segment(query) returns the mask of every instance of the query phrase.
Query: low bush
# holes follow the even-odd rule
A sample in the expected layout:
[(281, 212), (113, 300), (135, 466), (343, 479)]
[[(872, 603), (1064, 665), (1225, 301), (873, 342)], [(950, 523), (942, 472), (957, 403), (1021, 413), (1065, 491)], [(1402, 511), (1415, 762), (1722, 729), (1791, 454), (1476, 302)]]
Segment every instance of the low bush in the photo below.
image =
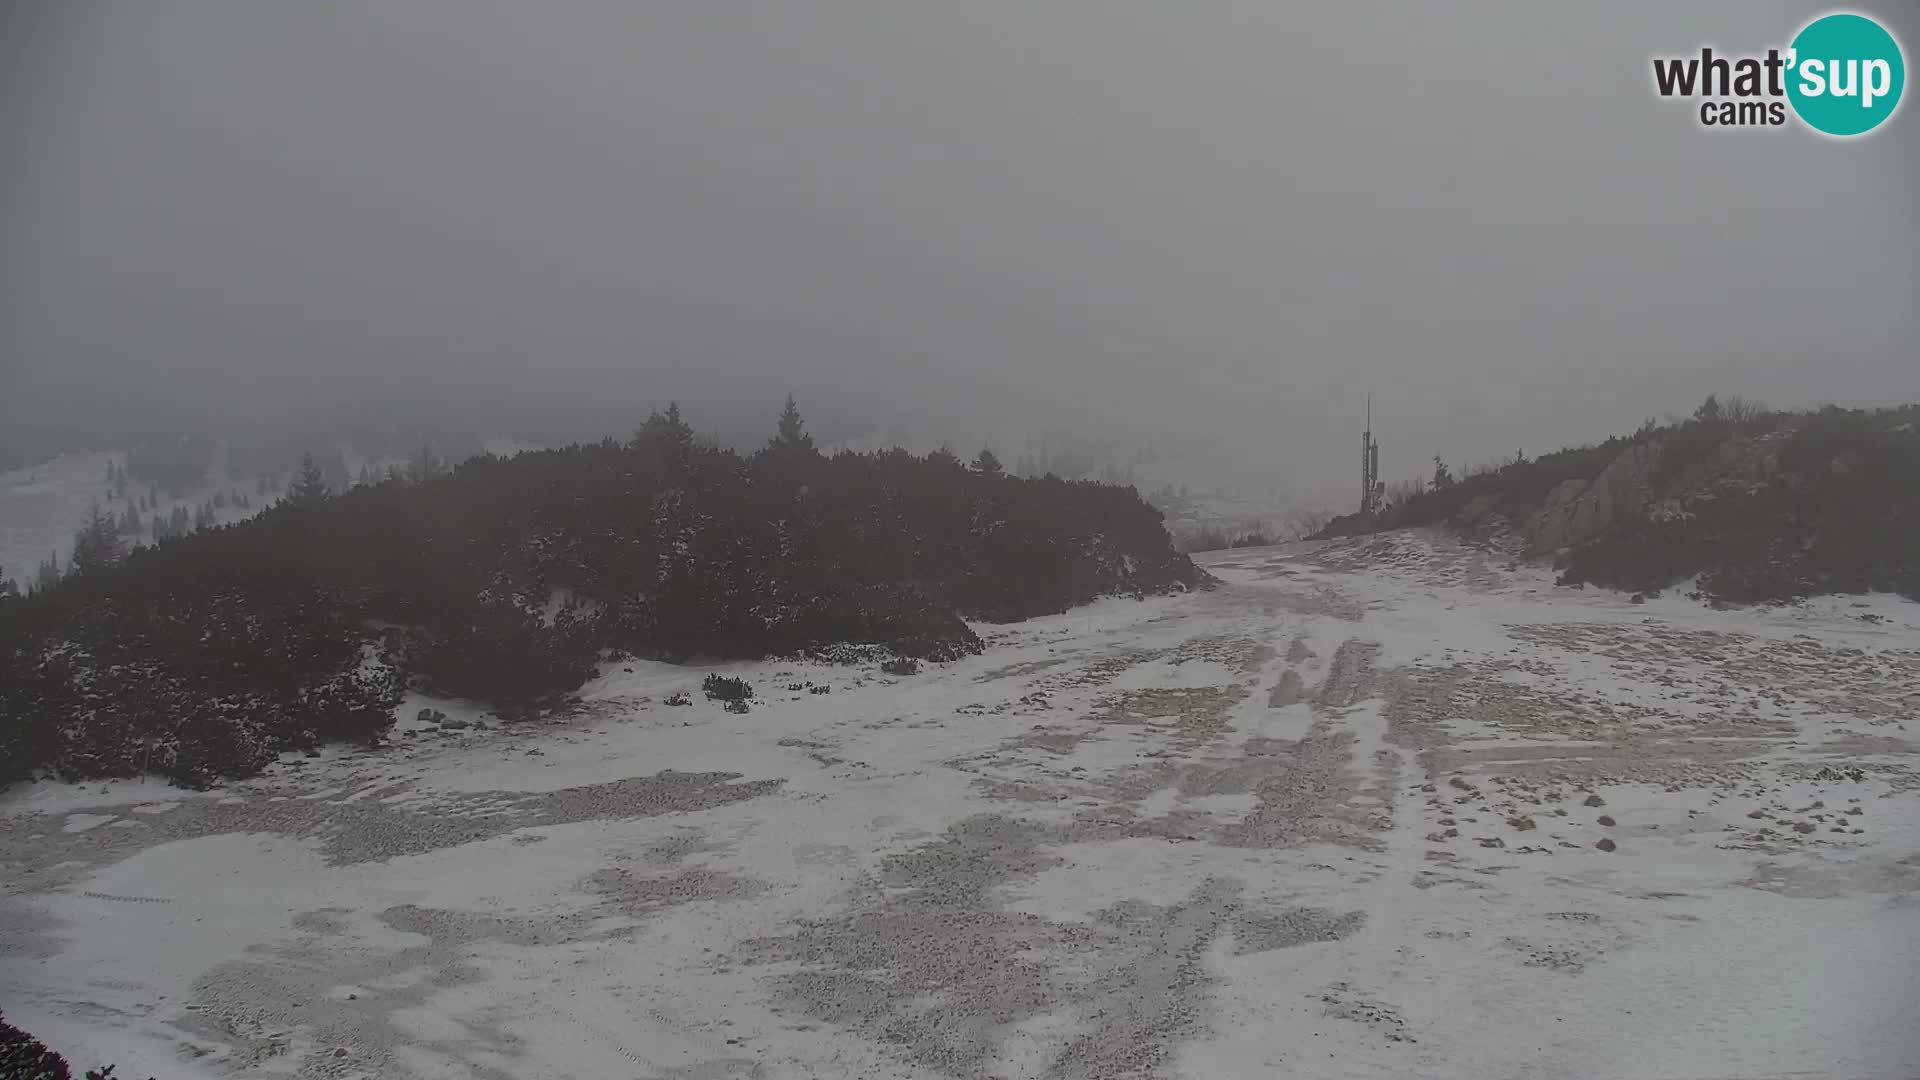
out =
[(702, 685), (703, 692), (709, 700), (718, 700), (730, 702), (745, 701), (753, 696), (752, 686), (744, 680), (736, 677), (724, 677), (717, 674), (708, 674)]

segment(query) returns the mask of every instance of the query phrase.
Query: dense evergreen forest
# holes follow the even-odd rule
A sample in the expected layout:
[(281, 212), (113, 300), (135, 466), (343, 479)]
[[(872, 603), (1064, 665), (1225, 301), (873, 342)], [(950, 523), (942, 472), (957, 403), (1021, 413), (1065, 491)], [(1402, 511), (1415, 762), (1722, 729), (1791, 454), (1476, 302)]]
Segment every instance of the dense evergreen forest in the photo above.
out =
[(965, 618), (1004, 621), (1057, 612), (1106, 594), (1140, 595), (1199, 586), (1206, 577), (1174, 549), (1157, 513), (1129, 487), (1006, 476), (989, 451), (967, 465), (948, 452), (820, 455), (790, 401), (773, 440), (751, 456), (700, 445), (676, 408), (651, 416), (633, 438), (468, 462), (341, 491), (310, 465), (279, 505), (251, 519), (124, 552), (109, 526), (81, 534), (70, 574), (34, 595), (0, 601), (0, 782), (42, 773), (81, 778), (154, 772), (191, 785), (255, 771), (279, 752), (337, 739), (380, 741), (404, 686), (520, 707), (566, 695), (612, 653), (671, 659), (804, 654), (847, 642), (934, 662), (980, 651)]

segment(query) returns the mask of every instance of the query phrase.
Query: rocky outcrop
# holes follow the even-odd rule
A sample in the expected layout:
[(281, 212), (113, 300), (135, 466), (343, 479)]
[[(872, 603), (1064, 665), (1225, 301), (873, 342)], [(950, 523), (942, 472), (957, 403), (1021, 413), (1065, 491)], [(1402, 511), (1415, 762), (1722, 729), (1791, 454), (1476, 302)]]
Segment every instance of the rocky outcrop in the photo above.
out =
[(1684, 516), (1702, 503), (1725, 497), (1751, 494), (1765, 486), (1775, 472), (1779, 447), (1786, 431), (1751, 437), (1732, 435), (1692, 461), (1672, 462), (1672, 445), (1663, 439), (1628, 447), (1593, 480), (1569, 479), (1554, 487), (1540, 507), (1527, 518), (1526, 535), (1530, 554), (1540, 555), (1583, 546), (1636, 519)]
[(1618, 523), (1644, 513), (1656, 499), (1655, 482), (1661, 447), (1655, 443), (1644, 443), (1627, 448), (1591, 482), (1572, 478), (1554, 487), (1541, 508), (1530, 518), (1526, 529), (1530, 554), (1547, 554), (1563, 548), (1576, 547), (1601, 536)]

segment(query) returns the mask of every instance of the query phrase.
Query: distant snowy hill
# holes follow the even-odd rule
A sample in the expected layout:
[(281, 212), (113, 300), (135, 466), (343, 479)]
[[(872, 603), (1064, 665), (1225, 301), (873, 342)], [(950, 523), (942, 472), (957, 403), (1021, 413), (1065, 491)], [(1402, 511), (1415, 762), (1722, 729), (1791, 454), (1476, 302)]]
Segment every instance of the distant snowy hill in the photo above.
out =
[(73, 536), (96, 503), (105, 505), (110, 492), (106, 477), (108, 462), (116, 456), (105, 452), (68, 454), (37, 465), (0, 473), (0, 573), (26, 588), (38, 564), (57, 551), (63, 567), (69, 555)]
[[(211, 507), (215, 524), (227, 524), (247, 518), (269, 504), (274, 496), (258, 494), (260, 476), (231, 477), (220, 454), (202, 482), (179, 492), (178, 498), (131, 477), (120, 495), (108, 478), (110, 465), (117, 470), (125, 467), (127, 455), (116, 451), (65, 454), (41, 464), (0, 473), (0, 574), (15, 581), (23, 589), (31, 582), (39, 564), (56, 554), (63, 571), (69, 563), (74, 537), (96, 506), (123, 518), (131, 499), (144, 525), (157, 513), (166, 518), (182, 507), (190, 518), (218, 494), (226, 495), (225, 505)], [(150, 543), (152, 533), (144, 527), (140, 533), (125, 537), (130, 544)], [(138, 510), (139, 499), (158, 495), (147, 511)], [(230, 496), (242, 493), (252, 505), (241, 508)]]
[[(224, 442), (218, 444), (202, 480), (177, 490), (177, 498), (140, 476), (130, 476), (121, 490), (109, 480), (109, 468), (126, 469), (130, 455), (122, 450), (65, 453), (37, 464), (0, 472), (0, 577), (11, 579), (24, 590), (33, 580), (38, 566), (54, 555), (64, 571), (70, 559), (74, 537), (96, 505), (122, 518), (131, 499), (144, 524), (158, 512), (164, 519), (182, 507), (190, 519), (219, 494), (225, 495), (224, 505), (210, 507), (215, 524), (239, 522), (271, 504), (288, 480), (286, 471), (268, 472), (235, 466)], [(408, 465), (408, 458), (390, 453), (362, 454), (347, 440), (319, 447), (332, 472), (344, 466), (344, 475), (333, 479), (349, 483), (364, 471), (377, 476)], [(525, 439), (494, 437), (478, 439), (485, 452), (506, 458), (541, 446)], [(152, 542), (150, 527), (125, 538), (132, 544)], [(142, 496), (153, 500), (147, 509), (139, 507)], [(234, 496), (241, 494), (250, 505), (242, 506)], [(324, 452), (338, 450), (337, 462)]]

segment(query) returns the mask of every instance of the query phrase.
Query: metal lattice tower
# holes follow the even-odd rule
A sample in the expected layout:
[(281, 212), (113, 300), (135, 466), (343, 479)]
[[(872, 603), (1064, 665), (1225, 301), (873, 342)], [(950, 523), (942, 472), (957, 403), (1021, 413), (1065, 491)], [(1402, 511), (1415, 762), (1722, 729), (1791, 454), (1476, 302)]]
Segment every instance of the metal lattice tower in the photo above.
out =
[(1371, 429), (1371, 394), (1367, 398), (1365, 429), (1363, 433), (1363, 490), (1360, 510), (1361, 514), (1372, 514), (1378, 510), (1383, 490), (1379, 477), (1379, 447)]

